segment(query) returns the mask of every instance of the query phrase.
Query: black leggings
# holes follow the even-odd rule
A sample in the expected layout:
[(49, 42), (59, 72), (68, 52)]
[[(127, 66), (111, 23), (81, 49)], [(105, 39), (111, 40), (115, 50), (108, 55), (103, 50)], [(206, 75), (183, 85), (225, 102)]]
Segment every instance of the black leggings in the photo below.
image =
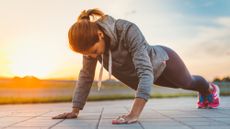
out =
[(190, 74), (184, 63), (180, 57), (179, 58), (178, 54), (171, 49), (167, 47), (163, 46), (159, 46), (162, 47), (168, 54), (169, 58), (170, 59), (166, 61), (166, 65), (167, 65), (165, 69), (158, 79), (156, 80), (154, 84), (161, 86), (169, 87), (174, 88), (180, 88), (184, 89), (197, 91), (203, 95), (205, 95), (209, 94), (208, 87), (209, 89), (209, 84), (203, 77), (196, 75), (190, 75)]

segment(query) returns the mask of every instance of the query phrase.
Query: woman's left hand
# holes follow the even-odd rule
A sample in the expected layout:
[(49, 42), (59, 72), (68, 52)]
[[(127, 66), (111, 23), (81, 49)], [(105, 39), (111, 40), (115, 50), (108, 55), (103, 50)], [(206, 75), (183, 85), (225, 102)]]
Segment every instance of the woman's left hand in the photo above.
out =
[(147, 101), (141, 98), (135, 98), (134, 101), (131, 111), (126, 115), (124, 115), (120, 116), (112, 121), (112, 124), (128, 124), (137, 122), (140, 115), (143, 109), (146, 102)]
[(112, 124), (127, 124), (136, 123), (138, 120), (138, 116), (135, 116), (131, 114), (127, 114), (129, 115), (123, 115), (116, 118), (117, 119), (112, 120)]

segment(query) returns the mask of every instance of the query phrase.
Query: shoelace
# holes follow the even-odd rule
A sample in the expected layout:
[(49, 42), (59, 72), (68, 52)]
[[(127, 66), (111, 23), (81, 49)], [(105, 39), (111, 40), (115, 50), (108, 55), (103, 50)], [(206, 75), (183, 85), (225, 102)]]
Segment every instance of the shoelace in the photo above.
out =
[[(102, 57), (102, 61), (100, 70), (99, 75), (99, 79), (97, 84), (98, 88), (98, 91), (100, 91), (101, 87), (102, 78), (103, 72), (103, 63), (104, 65), (103, 58), (103, 54), (100, 56)], [(111, 79), (112, 69), (112, 57), (111, 50), (109, 50), (109, 69), (108, 67), (109, 71), (109, 79)]]

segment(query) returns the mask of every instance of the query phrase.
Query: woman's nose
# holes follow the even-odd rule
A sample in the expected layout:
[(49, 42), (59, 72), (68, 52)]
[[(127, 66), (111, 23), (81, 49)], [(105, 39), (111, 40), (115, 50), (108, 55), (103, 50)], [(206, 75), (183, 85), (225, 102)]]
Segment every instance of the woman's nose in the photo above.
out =
[(92, 58), (97, 58), (99, 56), (96, 54), (95, 54), (88, 55)]

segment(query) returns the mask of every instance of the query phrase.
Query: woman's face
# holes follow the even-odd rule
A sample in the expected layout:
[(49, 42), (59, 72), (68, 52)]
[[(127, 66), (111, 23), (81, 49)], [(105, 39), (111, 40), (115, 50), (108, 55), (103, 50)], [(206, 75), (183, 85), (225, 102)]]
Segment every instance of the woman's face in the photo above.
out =
[(83, 52), (80, 52), (84, 55), (86, 55), (92, 58), (96, 58), (104, 53), (105, 49), (105, 46), (104, 35), (102, 31), (98, 31), (99, 41), (94, 44), (94, 46), (93, 46), (89, 49)]

